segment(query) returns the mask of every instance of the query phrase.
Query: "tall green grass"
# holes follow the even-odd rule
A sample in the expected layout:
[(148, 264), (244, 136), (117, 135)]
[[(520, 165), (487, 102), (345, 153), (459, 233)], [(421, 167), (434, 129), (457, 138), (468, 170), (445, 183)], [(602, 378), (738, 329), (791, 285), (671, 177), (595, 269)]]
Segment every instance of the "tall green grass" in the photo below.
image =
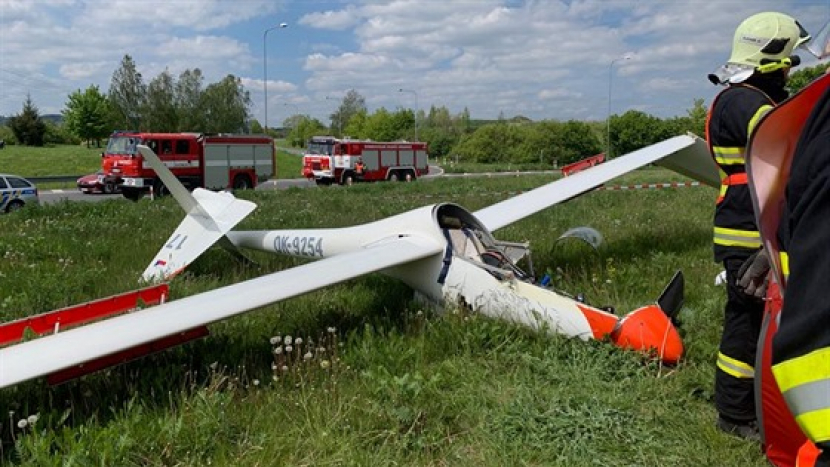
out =
[[(758, 446), (725, 435), (715, 430), (712, 386), (724, 291), (712, 284), (719, 267), (711, 261), (710, 224), (715, 190), (699, 187), (629, 192), (595, 191), (495, 232), (502, 240), (531, 241), (536, 272), (551, 271), (555, 288), (585, 295), (589, 304), (615, 306), (620, 314), (654, 301), (676, 268), (685, 271), (687, 296), (682, 314), (686, 356), (677, 367), (664, 367), (606, 343), (535, 334), (525, 329), (456, 310), (440, 313), (414, 300), (407, 286), (381, 275), (372, 275), (292, 299), (210, 327), (211, 337), (53, 388), (35, 380), (0, 392), (0, 404), (8, 418), (0, 427), (3, 460), (17, 465), (415, 465), (504, 466), (509, 465), (589, 466), (764, 466)], [(26, 209), (0, 219), (0, 316), (3, 321), (131, 289), (143, 269), (183, 216), (172, 199), (133, 203), (117, 200), (86, 204), (68, 203)], [(377, 219), (427, 204), (448, 200), (475, 210), (550, 181), (550, 175), (356, 185), (351, 187), (240, 193), (260, 206), (242, 225), (242, 229), (343, 226)], [(213, 248), (170, 284), (175, 299), (298, 264), (299, 260), (254, 253), (258, 266), (239, 266), (221, 249)], [(604, 233), (606, 243), (596, 252), (577, 242), (556, 240), (566, 228), (589, 224)], [(665, 171), (646, 169), (618, 182), (663, 182), (669, 177)], [(34, 423), (20, 429), (20, 420), (38, 414)]]

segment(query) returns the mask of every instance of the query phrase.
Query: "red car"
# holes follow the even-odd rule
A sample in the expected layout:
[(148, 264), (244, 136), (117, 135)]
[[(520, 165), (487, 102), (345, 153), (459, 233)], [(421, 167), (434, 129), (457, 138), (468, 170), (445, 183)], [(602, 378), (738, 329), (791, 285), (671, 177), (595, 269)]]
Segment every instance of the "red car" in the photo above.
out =
[(86, 175), (77, 180), (77, 185), (80, 191), (87, 194), (96, 193), (111, 194), (120, 193), (120, 187), (115, 180), (106, 178), (104, 174), (98, 171), (97, 173)]

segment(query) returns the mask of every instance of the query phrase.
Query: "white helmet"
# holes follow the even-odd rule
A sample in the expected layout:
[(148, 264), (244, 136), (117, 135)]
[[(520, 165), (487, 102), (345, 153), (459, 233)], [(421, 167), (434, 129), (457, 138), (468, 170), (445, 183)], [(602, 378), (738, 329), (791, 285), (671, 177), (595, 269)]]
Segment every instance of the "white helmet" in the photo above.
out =
[(749, 17), (742, 22), (735, 31), (731, 56), (726, 64), (708, 78), (717, 84), (742, 82), (754, 73), (768, 73), (773, 71), (798, 65), (801, 58), (792, 55), (794, 49), (810, 41), (810, 35), (795, 19), (785, 14), (774, 12), (762, 12)]

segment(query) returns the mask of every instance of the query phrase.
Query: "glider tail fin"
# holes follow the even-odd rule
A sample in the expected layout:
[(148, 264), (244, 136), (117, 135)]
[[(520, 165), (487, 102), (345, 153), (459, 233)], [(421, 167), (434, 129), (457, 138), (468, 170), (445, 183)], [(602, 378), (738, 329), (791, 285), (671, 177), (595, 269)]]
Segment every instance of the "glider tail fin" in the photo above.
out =
[(169, 170), (152, 150), (141, 144), (138, 149), (186, 213), (185, 218), (155, 256), (142, 275), (143, 280), (149, 282), (168, 280), (177, 274), (215, 243), (219, 241), (222, 246), (231, 250), (241, 256), (229, 240), (222, 241), (228, 231), (250, 214), (257, 206), (249, 201), (236, 199), (231, 193), (215, 192), (199, 188), (190, 193)]

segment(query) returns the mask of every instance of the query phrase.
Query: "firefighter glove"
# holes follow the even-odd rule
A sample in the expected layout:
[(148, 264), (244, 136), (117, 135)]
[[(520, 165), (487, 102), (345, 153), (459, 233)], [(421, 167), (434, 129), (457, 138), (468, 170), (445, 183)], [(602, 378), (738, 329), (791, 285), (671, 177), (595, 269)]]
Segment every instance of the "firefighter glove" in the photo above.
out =
[(740, 268), (737, 275), (738, 280), (736, 285), (746, 294), (761, 299), (765, 298), (768, 278), (768, 273), (770, 269), (770, 262), (766, 251), (762, 248), (747, 259)]

